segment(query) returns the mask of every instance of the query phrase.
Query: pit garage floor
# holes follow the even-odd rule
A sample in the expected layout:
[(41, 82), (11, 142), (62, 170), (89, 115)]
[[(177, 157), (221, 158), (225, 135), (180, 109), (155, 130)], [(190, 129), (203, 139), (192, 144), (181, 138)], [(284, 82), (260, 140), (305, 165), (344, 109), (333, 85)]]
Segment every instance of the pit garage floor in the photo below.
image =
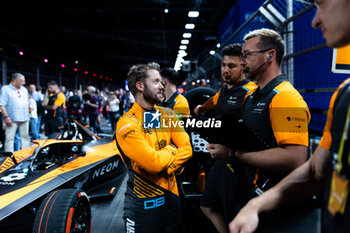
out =
[[(126, 185), (128, 176), (126, 172), (123, 180), (117, 188), (117, 192), (113, 199), (111, 200), (96, 202), (91, 204), (92, 218), (92, 228), (91, 233), (125, 233), (123, 217), (124, 199), (124, 194), (126, 190)], [(108, 126), (106, 121), (102, 117), (101, 122), (101, 128), (104, 132), (104, 133), (113, 135), (113, 133), (110, 126)]]
[(123, 217), (124, 199), (124, 194), (126, 190), (126, 186), (128, 175), (126, 174), (116, 194), (112, 200), (101, 202), (92, 203), (91, 207), (92, 215), (92, 229), (91, 233), (125, 233)]

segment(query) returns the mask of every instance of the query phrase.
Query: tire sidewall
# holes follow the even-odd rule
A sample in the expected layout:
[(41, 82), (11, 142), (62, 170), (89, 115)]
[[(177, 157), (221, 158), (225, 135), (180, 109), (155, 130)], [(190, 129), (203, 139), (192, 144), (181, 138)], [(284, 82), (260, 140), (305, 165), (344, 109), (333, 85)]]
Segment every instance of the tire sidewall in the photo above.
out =
[(91, 229), (91, 212), (89, 200), (86, 194), (82, 190), (76, 189), (63, 189), (59, 190), (56, 190), (50, 193), (46, 196), (42, 202), (36, 215), (33, 227), (33, 233), (46, 232), (62, 233), (66, 233), (67, 228), (70, 224), (70, 228), (68, 232), (71, 232), (72, 225), (72, 221), (76, 214), (77, 208), (80, 203), (83, 203), (87, 209), (87, 217), (89, 220), (89, 229)]

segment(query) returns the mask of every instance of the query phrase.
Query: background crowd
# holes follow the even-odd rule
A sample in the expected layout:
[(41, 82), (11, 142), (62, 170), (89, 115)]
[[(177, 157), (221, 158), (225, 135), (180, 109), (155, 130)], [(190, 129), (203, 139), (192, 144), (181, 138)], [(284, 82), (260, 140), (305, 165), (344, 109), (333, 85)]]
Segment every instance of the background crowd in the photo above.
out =
[(48, 138), (54, 138), (62, 127), (66, 118), (72, 118), (89, 127), (93, 132), (100, 133), (104, 133), (101, 127), (102, 120), (111, 127), (113, 133), (117, 121), (121, 115), (130, 109), (134, 102), (134, 98), (130, 92), (122, 88), (115, 90), (110, 90), (107, 88), (100, 90), (93, 86), (88, 86), (82, 90), (68, 90), (64, 86), (60, 86), (54, 81), (49, 82), (46, 89), (32, 84), (26, 85), (24, 75), (19, 73), (13, 73), (11, 79), (11, 83), (7, 85), (2, 86), (0, 93), (0, 108), (1, 112), (0, 117), (3, 124), (0, 130), (0, 150), (11, 151), (17, 151), (29, 147), (32, 140)]

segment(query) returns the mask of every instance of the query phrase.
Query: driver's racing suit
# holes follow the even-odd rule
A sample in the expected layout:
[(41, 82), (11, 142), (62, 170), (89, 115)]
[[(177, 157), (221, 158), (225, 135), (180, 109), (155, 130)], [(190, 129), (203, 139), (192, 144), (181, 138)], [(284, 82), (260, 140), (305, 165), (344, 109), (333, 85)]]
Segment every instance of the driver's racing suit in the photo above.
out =
[[(144, 116), (152, 113), (145, 111), (136, 101), (132, 108), (120, 118), (117, 124), (116, 132), (117, 144), (120, 151), (128, 168), (129, 174), (129, 178), (125, 195), (124, 218), (126, 226), (126, 232), (177, 232), (180, 224), (180, 205), (178, 189), (174, 172), (192, 156), (192, 151), (189, 136), (180, 125), (175, 113), (169, 109), (156, 106), (153, 114), (161, 114), (159, 118), (155, 115), (156, 119), (161, 120), (161, 127), (156, 129), (144, 127)], [(172, 146), (173, 143), (176, 147)]]

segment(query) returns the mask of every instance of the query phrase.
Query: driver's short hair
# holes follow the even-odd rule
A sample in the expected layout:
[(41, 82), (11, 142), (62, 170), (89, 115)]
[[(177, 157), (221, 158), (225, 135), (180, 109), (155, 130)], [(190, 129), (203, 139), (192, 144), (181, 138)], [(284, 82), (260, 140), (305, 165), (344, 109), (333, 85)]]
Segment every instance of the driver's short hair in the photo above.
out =
[(144, 83), (145, 80), (148, 76), (147, 71), (151, 69), (153, 69), (159, 71), (160, 67), (158, 63), (152, 62), (145, 64), (141, 64), (133, 65), (130, 69), (127, 75), (128, 88), (135, 97), (137, 91), (136, 87), (136, 83), (140, 81)]

